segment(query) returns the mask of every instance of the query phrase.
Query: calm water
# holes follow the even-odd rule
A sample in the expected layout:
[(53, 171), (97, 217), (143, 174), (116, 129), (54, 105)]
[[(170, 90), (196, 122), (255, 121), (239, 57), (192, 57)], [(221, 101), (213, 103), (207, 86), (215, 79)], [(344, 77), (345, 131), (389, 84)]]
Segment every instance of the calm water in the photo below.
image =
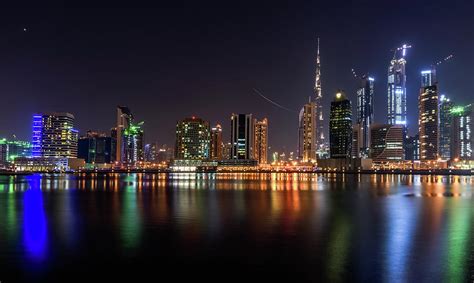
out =
[(90, 281), (105, 278), (121, 281), (132, 275), (135, 281), (171, 279), (175, 282), (187, 279), (214, 282), (236, 281), (249, 282), (257, 278), (265, 280), (294, 282), (309, 281), (394, 282), (470, 282), (473, 275), (474, 264), (471, 260), (474, 254), (473, 177), (446, 177), (382, 175), (254, 174), (149, 175), (144, 174), (87, 176), (59, 175), (0, 176), (0, 282), (4, 282), (77, 279)]

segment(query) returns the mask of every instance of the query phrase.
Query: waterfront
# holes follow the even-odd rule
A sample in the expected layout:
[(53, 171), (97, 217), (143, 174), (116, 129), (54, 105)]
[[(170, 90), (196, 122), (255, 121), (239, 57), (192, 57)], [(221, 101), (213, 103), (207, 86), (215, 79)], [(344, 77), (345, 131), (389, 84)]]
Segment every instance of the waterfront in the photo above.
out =
[(94, 280), (98, 278), (123, 279), (130, 274), (139, 282), (147, 278), (202, 279), (213, 282), (263, 278), (267, 280), (319, 281), (398, 282), (414, 281), (433, 282), (444, 281), (459, 282), (470, 281), (473, 267), (471, 260), (473, 225), (472, 190), (474, 178), (469, 176), (433, 176), (314, 174), (117, 174), (0, 176), (0, 278), (2, 282), (74, 279)]

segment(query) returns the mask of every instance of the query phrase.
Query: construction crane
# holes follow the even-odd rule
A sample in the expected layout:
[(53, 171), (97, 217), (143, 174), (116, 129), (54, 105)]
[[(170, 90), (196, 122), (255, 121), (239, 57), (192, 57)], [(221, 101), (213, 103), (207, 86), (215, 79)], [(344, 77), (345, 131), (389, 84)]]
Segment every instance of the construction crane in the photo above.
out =
[(396, 55), (398, 51), (402, 51), (402, 57), (405, 57), (406, 55), (406, 49), (412, 48), (412, 46), (411, 45), (403, 44), (402, 46), (391, 50), (392, 51), (394, 51), (393, 60), (397, 59), (396, 58)]
[(438, 61), (434, 64), (434, 66), (438, 66), (444, 63), (449, 61), (455, 57), (453, 56), (455, 55), (451, 54), (446, 57)]

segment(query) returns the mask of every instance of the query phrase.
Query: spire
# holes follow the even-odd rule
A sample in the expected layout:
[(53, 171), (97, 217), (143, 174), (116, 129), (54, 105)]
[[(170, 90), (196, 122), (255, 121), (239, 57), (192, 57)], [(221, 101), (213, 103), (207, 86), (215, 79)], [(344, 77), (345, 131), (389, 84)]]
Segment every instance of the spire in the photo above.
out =
[(317, 53), (316, 64), (315, 83), (315, 88), (314, 86), (315, 95), (317, 99), (322, 97), (321, 88), (321, 74), (320, 55), (320, 40), (318, 36), (317, 41)]

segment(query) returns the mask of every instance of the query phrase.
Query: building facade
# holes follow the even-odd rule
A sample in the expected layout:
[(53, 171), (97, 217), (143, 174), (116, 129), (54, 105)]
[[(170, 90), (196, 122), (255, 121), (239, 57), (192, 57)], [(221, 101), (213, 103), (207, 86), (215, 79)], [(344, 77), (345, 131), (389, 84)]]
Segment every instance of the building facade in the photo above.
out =
[(303, 162), (312, 162), (316, 161), (317, 141), (317, 133), (316, 129), (317, 119), (317, 107), (316, 103), (310, 101), (304, 105), (300, 111), (299, 116), (298, 141), (298, 159)]
[(223, 158), (223, 150), (224, 146), (222, 136), (222, 128), (220, 124), (217, 124), (215, 127), (211, 128), (211, 134), (210, 142), (211, 140), (210, 147), (210, 158), (213, 160), (222, 160)]
[(437, 160), (439, 156), (438, 154), (439, 136), (439, 113), (438, 106), (439, 108), (438, 95), (438, 86), (437, 86), (435, 69), (423, 71), (421, 72), (422, 80), (422, 85), (420, 90), (418, 106), (419, 114), (419, 127), (420, 149), (420, 160)]
[(357, 157), (363, 158), (367, 158), (369, 156), (370, 142), (370, 127), (374, 121), (374, 78), (366, 76), (362, 76), (361, 81), (361, 85), (357, 92), (357, 103), (356, 107), (357, 111), (357, 123), (359, 143), (359, 148), (357, 149), (358, 155)]
[(79, 138), (78, 145), (78, 158), (84, 159), (86, 163), (108, 164), (115, 161), (115, 153), (113, 150), (113, 143), (112, 137), (106, 136), (105, 134), (91, 131), (88, 131), (86, 136)]
[(253, 159), (254, 130), (252, 114), (232, 114), (231, 119), (231, 159)]
[(450, 99), (443, 95), (440, 96), (439, 111), (439, 155), (441, 159), (447, 160), (451, 160), (451, 143), (452, 125), (453, 121), (451, 112), (454, 106), (454, 104)]
[(178, 122), (176, 128), (175, 158), (179, 160), (205, 160), (210, 158), (210, 131), (209, 122), (203, 120), (203, 119), (195, 117), (191, 117)]
[(32, 157), (55, 157), (76, 158), (77, 156), (78, 131), (74, 129), (74, 116), (69, 113), (52, 112), (50, 113), (34, 114), (33, 119), (32, 148)]
[(352, 148), (352, 116), (351, 103), (342, 91), (339, 91), (336, 95), (334, 100), (331, 102), (330, 119), (330, 156), (332, 159), (336, 158), (351, 158)]
[(474, 112), (474, 108), (473, 104), (469, 104), (471, 105), (453, 107), (451, 112), (452, 116), (452, 129), (451, 152), (451, 158), (456, 161), (459, 160), (474, 160), (473, 148), (474, 144), (473, 130)]
[(268, 120), (269, 119), (265, 118), (261, 120), (254, 119), (254, 144), (253, 148), (254, 152), (254, 159), (260, 164), (267, 164), (268, 152)]
[(405, 159), (404, 152), (404, 125), (397, 125), (379, 124), (371, 126), (371, 156), (374, 162), (385, 162), (402, 161)]
[[(388, 124), (395, 125), (407, 125), (407, 103), (406, 80), (406, 73), (405, 69), (406, 63), (405, 57), (406, 53), (406, 49), (410, 47), (404, 44), (402, 47), (397, 49), (392, 60), (391, 61), (388, 70), (388, 114), (387, 118), (388, 120)], [(401, 55), (397, 56), (398, 51), (401, 51)]]

